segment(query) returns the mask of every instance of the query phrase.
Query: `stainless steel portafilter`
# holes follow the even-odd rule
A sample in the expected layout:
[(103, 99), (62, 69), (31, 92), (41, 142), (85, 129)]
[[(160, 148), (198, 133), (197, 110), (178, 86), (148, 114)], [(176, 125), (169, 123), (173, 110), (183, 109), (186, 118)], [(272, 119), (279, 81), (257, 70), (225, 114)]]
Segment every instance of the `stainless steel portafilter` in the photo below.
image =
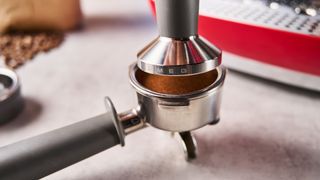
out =
[(226, 73), (226, 71), (222, 66), (215, 69), (217, 76), (212, 84), (205, 88), (185, 94), (179, 95), (163, 94), (146, 89), (137, 77), (138, 68), (136, 64), (130, 66), (130, 82), (137, 91), (138, 101), (138, 106), (125, 112), (118, 114), (109, 98), (105, 98), (105, 103), (107, 111), (101, 115), (49, 132), (9, 145), (0, 148), (0, 179), (20, 180), (21, 179), (38, 179), (55, 172), (100, 152), (119, 144), (124, 146), (125, 142), (125, 136), (149, 125), (170, 132), (178, 133), (180, 137), (185, 153), (186, 158), (189, 160), (195, 158), (197, 154), (196, 142), (189, 131), (194, 130), (209, 124), (214, 124), (218, 122), (220, 117), (219, 114), (222, 89)]
[[(219, 113), (220, 109), (222, 89), (227, 71), (223, 66), (219, 66), (221, 61), (221, 51), (197, 35), (198, 0), (158, 0), (156, 5), (160, 36), (138, 54), (138, 62), (130, 66), (129, 71), (130, 83), (137, 92), (138, 102), (137, 106), (123, 113), (118, 113), (109, 98), (105, 98), (106, 113), (96, 117), (89, 119), (31, 138), (0, 148), (0, 179), (38, 179), (75, 163), (116, 145), (120, 144), (124, 147), (125, 141), (125, 136), (149, 125), (153, 127), (173, 133), (179, 134), (187, 160), (195, 158), (197, 154), (196, 142), (190, 131), (197, 129), (209, 124), (216, 124), (220, 118)], [(164, 91), (169, 85), (180, 85), (181, 93)], [(155, 83), (159, 89), (151, 88), (147, 82)], [(202, 83), (202, 77), (206, 77), (206, 82)], [(145, 81), (150, 77), (155, 78), (150, 81)]]

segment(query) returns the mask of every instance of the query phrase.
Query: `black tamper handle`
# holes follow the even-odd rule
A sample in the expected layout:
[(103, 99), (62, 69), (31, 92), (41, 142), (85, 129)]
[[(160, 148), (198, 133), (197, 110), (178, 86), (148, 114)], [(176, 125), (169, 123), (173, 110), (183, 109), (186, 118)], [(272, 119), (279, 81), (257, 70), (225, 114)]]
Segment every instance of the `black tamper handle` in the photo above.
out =
[(173, 38), (178, 39), (182, 39), (197, 35), (198, 33), (198, 22), (199, 4), (199, 0), (156, 0), (156, 8), (157, 22), (160, 36)]
[(91, 156), (120, 143), (120, 139), (115, 126), (113, 123), (114, 113), (109, 112), (102, 115), (67, 126), (47, 133), (0, 148), (0, 179), (16, 180), (27, 179), (38, 179), (57, 171)]

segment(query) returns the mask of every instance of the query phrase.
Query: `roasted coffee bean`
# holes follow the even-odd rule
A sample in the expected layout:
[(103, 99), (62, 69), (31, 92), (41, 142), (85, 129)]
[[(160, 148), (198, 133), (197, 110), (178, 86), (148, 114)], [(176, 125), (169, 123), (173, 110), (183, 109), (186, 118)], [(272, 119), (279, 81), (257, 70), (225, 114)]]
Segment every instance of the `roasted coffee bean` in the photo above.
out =
[(0, 54), (5, 61), (6, 65), (12, 68), (16, 68), (22, 65), (35, 57), (35, 55), (41, 52), (47, 52), (52, 49), (60, 45), (64, 38), (64, 34), (57, 32), (12, 32), (6, 34), (0, 35)]

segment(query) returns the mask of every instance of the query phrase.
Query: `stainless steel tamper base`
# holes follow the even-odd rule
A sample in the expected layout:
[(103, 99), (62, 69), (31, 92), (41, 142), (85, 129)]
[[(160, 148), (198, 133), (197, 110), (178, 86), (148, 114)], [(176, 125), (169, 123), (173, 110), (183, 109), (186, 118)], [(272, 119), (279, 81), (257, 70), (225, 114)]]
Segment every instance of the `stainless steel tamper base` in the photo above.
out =
[(138, 66), (141, 70), (151, 74), (168, 75), (187, 75), (203, 73), (214, 69), (221, 64), (221, 50), (216, 47), (206, 40), (198, 35), (198, 24), (199, 4), (199, 0), (156, 0), (156, 14), (159, 33), (159, 37), (158, 37), (150, 43), (138, 53)]
[(139, 68), (143, 71), (153, 74), (166, 75), (187, 75), (203, 73), (214, 69), (218, 67), (221, 63), (221, 50), (213, 45), (202, 37), (196, 35), (183, 39), (177, 39), (166, 37), (159, 37), (154, 40), (138, 53), (138, 60), (137, 64)]

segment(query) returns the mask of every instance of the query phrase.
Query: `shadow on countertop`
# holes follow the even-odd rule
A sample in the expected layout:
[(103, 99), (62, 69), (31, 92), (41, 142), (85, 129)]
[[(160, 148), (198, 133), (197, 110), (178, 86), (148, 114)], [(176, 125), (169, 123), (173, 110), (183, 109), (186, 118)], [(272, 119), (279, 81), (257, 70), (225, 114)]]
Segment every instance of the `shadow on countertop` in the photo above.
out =
[(40, 103), (34, 99), (29, 97), (24, 97), (24, 103), (25, 103), (23, 111), (14, 119), (1, 125), (0, 128), (2, 128), (9, 131), (22, 128), (27, 125), (32, 123), (37, 120), (38, 117), (41, 113), (43, 108), (42, 107)]
[(319, 99), (320, 101), (320, 92), (315, 91), (307, 89), (300, 87), (287, 84), (267, 79), (261, 77), (255, 76), (242, 72), (232, 69), (228, 69), (230, 74), (235, 76), (239, 76), (243, 78), (245, 78), (256, 83), (262, 84), (264, 85), (278, 89), (282, 91), (285, 91), (292, 94), (299, 95), (307, 96), (307, 97)]
[[(275, 177), (278, 179), (311, 179), (316, 177), (320, 177), (320, 152), (313, 147), (305, 145), (299, 142), (294, 143), (288, 142), (280, 137), (276, 139), (275, 138), (254, 136), (254, 134), (250, 134), (243, 131), (227, 133), (218, 137), (207, 137), (211, 135), (206, 132), (206, 136), (197, 137), (199, 148), (199, 157), (192, 163), (197, 166), (202, 166), (207, 169), (212, 169), (212, 171), (217, 171), (224, 169), (223, 171), (228, 172), (234, 176), (237, 174), (241, 176), (244, 172), (248, 174), (248, 177), (257, 177), (257, 175), (261, 175), (262, 179), (266, 179), (268, 177)], [(241, 179), (246, 179), (245, 177), (238, 177)]]
[[(258, 179), (262, 180), (271, 179), (288, 179), (292, 180), (309, 179), (316, 180), (320, 175), (320, 152), (313, 148), (298, 143), (294, 144), (287, 143), (280, 139), (274, 139), (266, 137), (256, 137), (252, 134), (241, 131), (236, 131), (217, 136), (217, 134), (208, 135), (208, 133), (202, 134), (195, 133), (198, 143), (199, 151), (199, 155), (197, 159), (190, 162), (185, 162), (182, 156), (170, 150), (164, 152), (160, 154), (147, 153), (145, 159), (138, 159), (132, 158), (130, 162), (114, 166), (107, 166), (97, 171), (84, 174), (80, 179), (93, 179), (102, 180), (109, 176), (113, 179), (194, 179), (239, 179), (243, 180), (252, 179)], [(158, 157), (152, 155), (160, 155)]]

